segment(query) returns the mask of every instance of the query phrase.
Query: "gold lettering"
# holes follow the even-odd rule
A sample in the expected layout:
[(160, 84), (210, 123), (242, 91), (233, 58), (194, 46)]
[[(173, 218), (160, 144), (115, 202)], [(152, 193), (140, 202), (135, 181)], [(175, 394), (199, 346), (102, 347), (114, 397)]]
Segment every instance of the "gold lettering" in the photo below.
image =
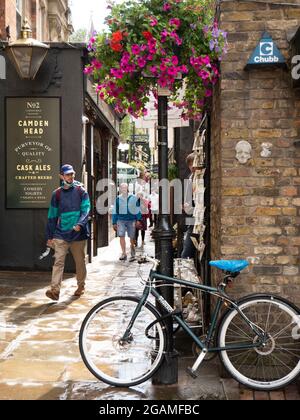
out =
[(24, 135), (41, 135), (45, 132), (44, 131), (41, 127), (40, 129), (35, 128), (37, 129), (31, 128), (25, 128), (24, 131)]
[(33, 165), (17, 165), (17, 171), (33, 171)]
[(35, 171), (51, 171), (51, 165), (36, 165), (35, 167)]
[(18, 122), (18, 126), (21, 127), (25, 128), (36, 127), (49, 127), (49, 121), (47, 120), (19, 120)]

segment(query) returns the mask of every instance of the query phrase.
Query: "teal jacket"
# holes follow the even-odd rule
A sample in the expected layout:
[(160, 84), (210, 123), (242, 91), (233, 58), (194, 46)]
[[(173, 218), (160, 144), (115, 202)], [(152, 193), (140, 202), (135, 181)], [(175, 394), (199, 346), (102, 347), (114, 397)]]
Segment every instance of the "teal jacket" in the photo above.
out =
[[(89, 236), (89, 225), (88, 227), (90, 208), (90, 202), (88, 194), (82, 186), (76, 184), (75, 186), (69, 189), (60, 188), (53, 192), (50, 206), (48, 214), (47, 235), (47, 240), (60, 239), (69, 242), (86, 240)], [(82, 226), (81, 232), (77, 232), (72, 228), (77, 225)]]

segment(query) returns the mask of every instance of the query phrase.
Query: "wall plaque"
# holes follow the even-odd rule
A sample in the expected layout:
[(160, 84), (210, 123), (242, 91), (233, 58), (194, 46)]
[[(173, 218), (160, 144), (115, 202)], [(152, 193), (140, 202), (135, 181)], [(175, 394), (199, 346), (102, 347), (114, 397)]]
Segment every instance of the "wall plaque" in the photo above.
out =
[(285, 58), (279, 50), (276, 44), (273, 40), (271, 36), (266, 32), (265, 32), (250, 58), (246, 66), (246, 70), (253, 68), (259, 68), (267, 66), (273, 66), (282, 67), (286, 68), (287, 66)]
[(6, 207), (11, 209), (26, 208), (30, 209), (39, 208), (48, 208), (53, 190), (59, 186), (60, 146), (61, 121), (60, 98), (36, 98), (28, 97), (24, 98), (8, 97), (6, 103)]

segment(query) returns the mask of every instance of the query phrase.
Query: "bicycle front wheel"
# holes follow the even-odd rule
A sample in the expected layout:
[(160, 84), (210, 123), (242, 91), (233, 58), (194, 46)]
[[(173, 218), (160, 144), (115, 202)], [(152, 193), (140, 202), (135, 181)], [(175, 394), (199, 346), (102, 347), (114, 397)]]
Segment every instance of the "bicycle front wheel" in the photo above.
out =
[[(79, 337), (80, 353), (85, 364), (92, 374), (107, 384), (122, 387), (128, 387), (137, 385), (147, 380), (154, 374), (161, 364), (166, 342), (164, 325), (160, 322), (156, 322), (160, 316), (157, 310), (149, 303), (142, 307), (131, 329), (130, 338), (125, 342), (121, 339), (128, 327), (139, 302), (136, 297), (115, 297), (103, 301), (96, 305), (87, 315), (82, 324)], [(149, 331), (145, 331), (153, 322), (154, 324)]]
[(245, 345), (245, 349), (220, 351), (220, 357), (225, 367), (234, 378), (241, 383), (253, 389), (268, 391), (281, 388), (293, 381), (300, 374), (300, 323), (299, 312), (285, 300), (270, 296), (259, 297), (260, 296), (247, 299), (239, 304), (239, 308), (250, 321), (264, 331), (268, 341), (260, 347), (249, 349), (246, 345), (258, 343), (260, 339), (247, 322), (243, 319), (236, 309), (229, 311), (224, 317), (219, 330), (218, 344), (222, 348), (230, 346)]

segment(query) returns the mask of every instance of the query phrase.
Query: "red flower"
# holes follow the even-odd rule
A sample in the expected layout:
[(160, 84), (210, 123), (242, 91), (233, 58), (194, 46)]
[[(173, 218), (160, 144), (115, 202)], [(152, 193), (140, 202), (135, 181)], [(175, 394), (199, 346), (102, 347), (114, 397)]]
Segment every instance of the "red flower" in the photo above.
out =
[(144, 31), (143, 33), (142, 31), (142, 34), (146, 40), (151, 40), (153, 37), (152, 33), (148, 31)]
[(117, 52), (121, 52), (123, 48), (120, 42), (116, 42), (112, 41), (110, 45), (112, 50), (116, 51)]
[(112, 40), (117, 43), (118, 42), (122, 41), (123, 39), (123, 35), (121, 31), (116, 31), (118, 32), (114, 32), (112, 35)]

